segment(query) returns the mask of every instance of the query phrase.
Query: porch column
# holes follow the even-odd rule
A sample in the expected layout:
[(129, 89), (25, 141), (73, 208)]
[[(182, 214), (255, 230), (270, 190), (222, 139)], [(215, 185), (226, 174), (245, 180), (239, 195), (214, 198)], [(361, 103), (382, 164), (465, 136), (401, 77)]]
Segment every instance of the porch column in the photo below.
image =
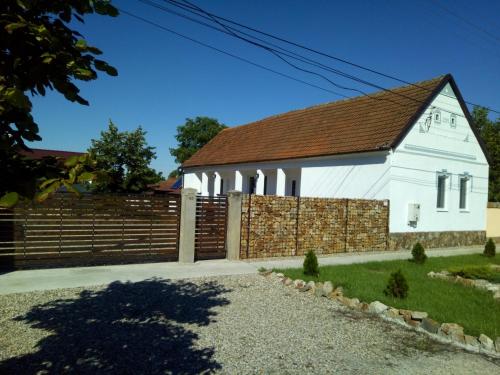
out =
[(221, 177), (219, 173), (217, 172), (215, 172), (214, 187), (214, 196), (219, 195), (221, 190)]
[(264, 174), (262, 170), (258, 169), (257, 172), (257, 174), (258, 178), (257, 178), (255, 194), (262, 195), (264, 194), (264, 178), (265, 178)]
[(234, 190), (239, 191), (241, 192), (243, 188), (243, 177), (240, 171), (236, 169), (235, 174), (235, 178), (234, 182), (235, 182), (234, 186)]
[(286, 175), (283, 169), (279, 168), (277, 168), (276, 175), (276, 195), (279, 196), (285, 196), (286, 180)]
[(201, 188), (201, 192), (200, 192), (202, 196), (208, 196), (209, 194), (208, 190), (209, 176), (209, 172), (202, 172)]

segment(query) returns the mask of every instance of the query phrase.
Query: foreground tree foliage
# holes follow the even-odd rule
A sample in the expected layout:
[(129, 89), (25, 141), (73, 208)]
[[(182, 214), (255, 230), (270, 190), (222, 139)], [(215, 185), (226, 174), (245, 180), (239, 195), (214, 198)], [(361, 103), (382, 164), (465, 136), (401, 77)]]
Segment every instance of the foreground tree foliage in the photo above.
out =
[[(88, 44), (82, 35), (69, 27), (71, 22), (82, 22), (85, 15), (94, 13), (113, 17), (118, 15), (118, 11), (106, 0), (37, 0), (1, 0), (0, 6), (0, 164), (15, 166), (15, 170), (10, 171), (9, 177), (13, 180), (0, 186), (0, 205), (7, 205), (22, 197), (32, 198), (41, 182), (52, 177), (45, 174), (56, 167), (53, 161), (46, 166), (41, 166), (45, 161), (36, 162), (15, 156), (20, 148), (27, 149), (25, 141), (41, 141), (38, 126), (31, 115), (32, 105), (29, 95), (45, 95), (47, 90), (55, 90), (62, 94), (67, 100), (84, 105), (90, 104), (79, 93), (79, 89), (74, 82), (78, 80), (89, 81), (97, 79), (97, 70), (113, 76), (117, 75), (116, 69), (96, 57), (102, 53), (99, 49)], [(88, 169), (88, 163), (79, 169)], [(86, 173), (87, 178), (95, 177)], [(77, 160), (77, 164), (86, 162)]]
[(482, 138), (485, 144), (490, 158), (489, 193), (489, 201), (496, 202), (500, 202), (500, 117), (495, 122), (491, 121), (488, 117), (489, 112), (488, 109), (481, 107), (474, 107), (472, 114), (475, 124), (479, 130)]
[(96, 159), (96, 169), (102, 172), (107, 177), (98, 179), (93, 186), (96, 191), (105, 192), (125, 192), (136, 193), (145, 191), (150, 185), (161, 181), (162, 175), (149, 167), (152, 160), (156, 158), (155, 148), (148, 145), (145, 138), (146, 132), (140, 127), (131, 132), (120, 132), (116, 126), (111, 120), (107, 131), (101, 132), (101, 138), (97, 140), (92, 140), (92, 146), (88, 151)]
[[(193, 119), (187, 117), (185, 124), (177, 127), (177, 132), (176, 139), (179, 145), (175, 148), (170, 148), (170, 154), (175, 157), (175, 162), (180, 165), (186, 161), (220, 132), (227, 127), (227, 126), (218, 122), (218, 120), (208, 117), (197, 117)], [(170, 173), (169, 177), (174, 177), (178, 175), (177, 169)]]

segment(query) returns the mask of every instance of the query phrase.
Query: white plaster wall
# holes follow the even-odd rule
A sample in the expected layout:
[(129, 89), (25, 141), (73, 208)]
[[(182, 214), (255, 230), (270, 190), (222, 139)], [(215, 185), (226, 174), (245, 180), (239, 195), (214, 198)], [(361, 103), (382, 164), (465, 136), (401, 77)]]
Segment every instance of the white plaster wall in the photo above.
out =
[(197, 190), (199, 192), (201, 192), (201, 173), (191, 172), (193, 173), (185, 173), (183, 177), (183, 187), (186, 188), (193, 188)]
[(365, 199), (389, 199), (389, 177), (390, 159), (388, 151), (383, 153), (367, 154), (363, 154), (347, 157), (339, 157), (307, 162), (303, 164), (301, 178), (300, 190), (301, 196), (314, 197), (352, 198)]
[[(393, 153), (392, 158), (390, 192), (390, 232), (486, 230), (486, 212), (488, 189), (488, 163), (456, 98), (448, 85), (442, 94), (438, 95)], [(436, 209), (437, 197), (437, 172), (444, 170), (450, 175), (448, 182), (452, 182), (446, 192), (447, 210)], [(459, 210), (459, 176), (465, 173), (471, 175), (468, 188), (468, 210)], [(421, 212), (420, 220), (415, 227), (409, 225), (407, 219), (409, 203), (419, 203)], [(436, 109), (440, 110), (442, 122), (438, 123), (434, 119), (429, 123), (429, 115), (436, 113)], [(451, 127), (450, 120), (452, 112), (456, 117), (456, 128)]]
[(215, 171), (224, 179), (225, 191), (229, 190), (234, 188), (234, 175), (236, 170), (240, 171), (243, 177), (243, 192), (248, 191), (248, 178), (255, 175), (259, 169), (268, 176), (267, 189), (267, 195), (276, 194), (276, 168), (282, 168), (285, 173), (285, 195), (291, 195), (291, 181), (296, 179), (296, 195), (315, 197), (361, 198), (368, 199), (389, 199), (389, 152), (383, 152), (359, 154), (347, 156), (335, 156), (275, 162), (242, 164), (213, 167), (209, 169), (199, 168), (193, 168), (185, 172), (184, 186), (198, 189), (201, 185), (201, 175), (204, 171), (208, 176)]

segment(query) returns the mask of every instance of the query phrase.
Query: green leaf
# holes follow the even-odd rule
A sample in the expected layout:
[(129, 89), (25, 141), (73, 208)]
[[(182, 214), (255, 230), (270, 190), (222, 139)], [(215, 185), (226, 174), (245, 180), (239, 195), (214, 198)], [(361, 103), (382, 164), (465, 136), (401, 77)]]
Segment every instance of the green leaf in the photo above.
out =
[(19, 200), (19, 196), (18, 193), (14, 192), (9, 192), (0, 197), (0, 207), (9, 208), (10, 208), (17, 204)]
[(93, 181), (96, 177), (96, 175), (94, 173), (90, 172), (82, 172), (78, 177), (77, 181), (80, 183), (84, 182), (88, 182)]
[(5, 26), (5, 29), (8, 33), (12, 33), (13, 31), (27, 26), (26, 23), (18, 22), (14, 23), (12, 23)]
[(74, 184), (76, 180), (76, 176), (77, 172), (76, 171), (77, 167), (73, 168), (69, 171), (69, 177), (68, 179), (69, 183)]
[(51, 178), (53, 179), (49, 179), (42, 182), (39, 186), (40, 189), (44, 189), (45, 188), (49, 185), (58, 180), (57, 178)]
[(74, 167), (78, 162), (78, 156), (76, 155), (74, 156), (72, 156), (67, 159), (64, 164), (67, 167)]
[(29, 110), (31, 106), (28, 98), (22, 91), (15, 88), (7, 88), (4, 95), (9, 102), (9, 103), (15, 107), (24, 109), (25, 110)]
[(80, 39), (75, 43), (75, 47), (78, 49), (85, 50), (87, 47), (87, 43), (84, 39)]

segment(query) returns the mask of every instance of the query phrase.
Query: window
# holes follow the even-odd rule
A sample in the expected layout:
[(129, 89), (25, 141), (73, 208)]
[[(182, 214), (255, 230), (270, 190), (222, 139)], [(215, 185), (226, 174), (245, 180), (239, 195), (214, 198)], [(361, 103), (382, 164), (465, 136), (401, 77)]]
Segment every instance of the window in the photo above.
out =
[(291, 191), (291, 196), (296, 196), (296, 180), (292, 180)]
[(433, 119), (434, 117), (434, 122), (437, 123), (441, 123), (441, 114), (440, 110), (435, 110), (434, 112)]
[(252, 176), (250, 177), (249, 178), (249, 188), (248, 190), (249, 194), (254, 194), (255, 192), (255, 178), (256, 177)]
[(438, 175), (437, 186), (437, 209), (446, 209), (446, 188), (448, 175)]
[(264, 177), (264, 181), (263, 194), (266, 195), (267, 195), (267, 177), (268, 179), (267, 175), (265, 176)]
[(222, 178), (220, 181), (220, 190), (219, 194), (222, 195), (223, 195), (224, 190), (223, 186), (224, 188), (224, 181)]
[(456, 128), (456, 116), (455, 114), (451, 114), (450, 117), (450, 127), (455, 128)]
[(460, 191), (459, 202), (459, 209), (464, 210), (468, 209), (467, 208), (467, 193), (468, 181), (468, 177), (464, 176), (461, 176), (459, 180), (459, 187)]

